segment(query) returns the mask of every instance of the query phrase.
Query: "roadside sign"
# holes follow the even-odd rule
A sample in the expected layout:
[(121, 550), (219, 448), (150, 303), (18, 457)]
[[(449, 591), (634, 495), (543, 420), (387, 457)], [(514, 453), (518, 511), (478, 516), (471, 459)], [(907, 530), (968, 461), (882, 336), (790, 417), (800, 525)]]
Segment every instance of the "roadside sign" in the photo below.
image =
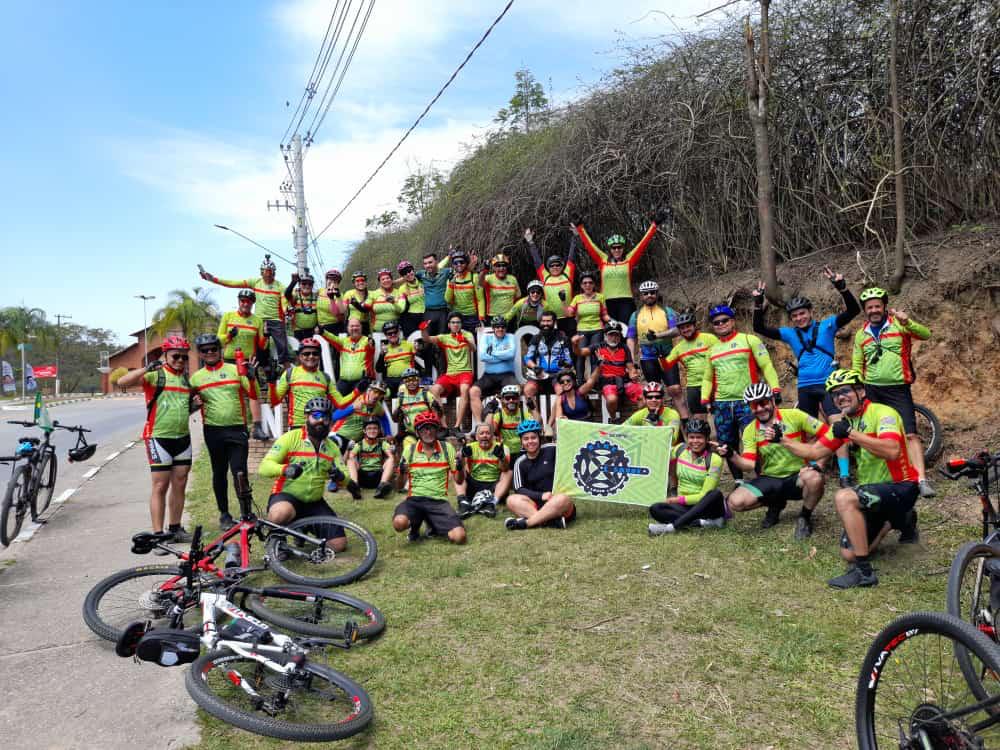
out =
[(35, 379), (45, 378), (58, 378), (58, 369), (56, 365), (37, 365), (33, 367)]

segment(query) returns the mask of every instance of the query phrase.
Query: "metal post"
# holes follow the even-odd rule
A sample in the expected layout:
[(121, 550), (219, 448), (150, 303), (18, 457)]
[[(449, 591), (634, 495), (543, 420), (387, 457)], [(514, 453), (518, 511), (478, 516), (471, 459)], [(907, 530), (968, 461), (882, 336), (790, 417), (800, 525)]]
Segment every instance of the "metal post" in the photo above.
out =
[(307, 265), (307, 259), (308, 237), (306, 219), (306, 206), (304, 192), (303, 165), (302, 160), (302, 143), (300, 135), (295, 135), (292, 140), (292, 173), (294, 180), (295, 210), (294, 245), (296, 252), (296, 262), (298, 275), (304, 275)]
[(26, 401), (26, 376), (25, 353), (25, 343), (21, 343), (19, 347), (21, 351), (21, 374), (22, 396), (22, 401)]
[(56, 336), (56, 369), (55, 392), (57, 398), (60, 394), (61, 377), (60, 362), (61, 336), (60, 328), (62, 319), (72, 319), (72, 316), (63, 314), (56, 314), (57, 321)]
[(148, 300), (155, 299), (155, 295), (135, 295), (135, 298), (142, 299), (143, 303), (143, 314), (144, 318), (143, 335), (143, 342), (144, 352), (143, 365), (144, 367), (148, 365), (148, 338), (147, 315), (146, 304)]

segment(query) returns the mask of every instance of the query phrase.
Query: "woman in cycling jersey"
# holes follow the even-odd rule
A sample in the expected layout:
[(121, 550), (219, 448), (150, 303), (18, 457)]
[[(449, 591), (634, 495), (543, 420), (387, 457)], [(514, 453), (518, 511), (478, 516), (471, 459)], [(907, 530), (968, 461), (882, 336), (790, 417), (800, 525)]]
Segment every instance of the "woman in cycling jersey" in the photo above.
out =
[[(599, 337), (609, 319), (604, 296), (596, 290), (596, 274), (588, 271), (580, 275), (580, 283), (581, 293), (576, 295), (566, 309), (568, 314), (576, 318), (576, 333), (573, 337), (573, 341), (582, 341), (584, 346), (595, 347), (599, 342)], [(578, 356), (576, 360), (577, 377), (583, 379), (585, 371), (586, 358)]]

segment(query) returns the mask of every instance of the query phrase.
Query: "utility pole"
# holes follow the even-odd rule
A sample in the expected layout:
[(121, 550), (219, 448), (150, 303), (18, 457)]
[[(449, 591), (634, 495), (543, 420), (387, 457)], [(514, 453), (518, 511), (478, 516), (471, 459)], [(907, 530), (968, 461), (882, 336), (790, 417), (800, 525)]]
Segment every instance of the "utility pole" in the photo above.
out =
[(307, 259), (308, 237), (306, 219), (306, 206), (305, 202), (301, 137), (297, 133), (292, 139), (291, 149), (292, 153), (292, 171), (295, 205), (294, 245), (296, 252), (297, 269), (300, 277), (304, 275), (307, 267)]
[(58, 314), (56, 316), (57, 321), (56, 334), (56, 370), (55, 393), (56, 398), (60, 395), (61, 374), (60, 365), (61, 333), (61, 321), (64, 319), (72, 319), (72, 315)]
[(148, 365), (148, 338), (147, 315), (146, 304), (148, 300), (155, 299), (155, 295), (141, 295), (134, 295), (134, 297), (143, 301), (143, 313), (144, 317), (143, 336), (143, 348), (144, 352), (143, 365), (144, 367)]

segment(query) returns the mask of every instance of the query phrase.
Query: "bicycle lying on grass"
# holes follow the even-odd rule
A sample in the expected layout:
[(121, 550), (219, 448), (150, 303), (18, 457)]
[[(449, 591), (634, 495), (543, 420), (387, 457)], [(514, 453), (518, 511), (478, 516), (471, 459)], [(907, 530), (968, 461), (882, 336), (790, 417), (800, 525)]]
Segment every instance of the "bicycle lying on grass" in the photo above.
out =
[(51, 443), (51, 434), (54, 429), (62, 429), (77, 433), (77, 445), (68, 452), (70, 462), (84, 461), (92, 457), (97, 448), (97, 444), (88, 444), (83, 434), (91, 431), (79, 426), (66, 426), (54, 421), (49, 429), (35, 422), (11, 420), (7, 423), (31, 427), (41, 427), (44, 438), (30, 437), (18, 437), (19, 446), (14, 456), (0, 457), (0, 464), (13, 463), (12, 475), (8, 482), (0, 510), (0, 543), (7, 547), (16, 538), (29, 511), (31, 519), (34, 523), (49, 507), (56, 482), (58, 467), (55, 445)]
[[(360, 624), (361, 637), (372, 637), (384, 627), (384, 618), (371, 605), (347, 595), (308, 587), (341, 585), (355, 581), (369, 571), (377, 558), (377, 544), (369, 531), (341, 518), (315, 517), (298, 520), (285, 527), (256, 517), (252, 512), (244, 475), (238, 477), (241, 520), (199, 552), (198, 559), (191, 563), (201, 585), (241, 579), (254, 572), (270, 569), (298, 586), (278, 586), (246, 592), (241, 605), (277, 625), (307, 634), (322, 635), (342, 625), (347, 614)], [(83, 617), (89, 628), (104, 639), (117, 640), (125, 623), (139, 619), (162, 620), (179, 593), (185, 591), (190, 554), (168, 545), (169, 533), (138, 535), (133, 551), (140, 553), (149, 543), (176, 556), (180, 564), (141, 566), (120, 571), (95, 584), (84, 600)], [(266, 555), (263, 565), (251, 566), (251, 541), (255, 536), (266, 541)], [(346, 550), (335, 553), (326, 543), (337, 531), (353, 535)], [(193, 611), (198, 604), (197, 597), (185, 596), (182, 600), (186, 610)], [(308, 591), (309, 597), (289, 598), (286, 593)], [(226, 560), (221, 568), (216, 561), (225, 553)], [(238, 545), (226, 542), (239, 536)]]
[[(359, 684), (332, 668), (308, 659), (313, 647), (350, 647), (359, 637), (357, 625), (349, 620), (330, 638), (295, 638), (275, 631), (231, 602), (235, 594), (265, 595), (277, 600), (319, 596), (323, 591), (280, 587), (262, 590), (208, 579), (198, 569), (206, 554), (201, 544), (201, 526), (194, 530), (191, 547), (180, 566), (184, 584), (160, 599), (167, 627), (153, 628), (148, 621), (135, 621), (124, 628), (116, 640), (116, 654), (168, 666), (192, 664), (184, 683), (193, 700), (208, 713), (241, 729), (279, 739), (314, 742), (340, 740), (358, 733), (373, 720), (371, 698)], [(165, 534), (142, 533), (133, 537), (133, 552), (142, 554), (162, 545)], [(202, 609), (201, 627), (185, 631), (183, 619), (192, 600)], [(229, 623), (219, 626), (219, 617), (229, 618)]]

